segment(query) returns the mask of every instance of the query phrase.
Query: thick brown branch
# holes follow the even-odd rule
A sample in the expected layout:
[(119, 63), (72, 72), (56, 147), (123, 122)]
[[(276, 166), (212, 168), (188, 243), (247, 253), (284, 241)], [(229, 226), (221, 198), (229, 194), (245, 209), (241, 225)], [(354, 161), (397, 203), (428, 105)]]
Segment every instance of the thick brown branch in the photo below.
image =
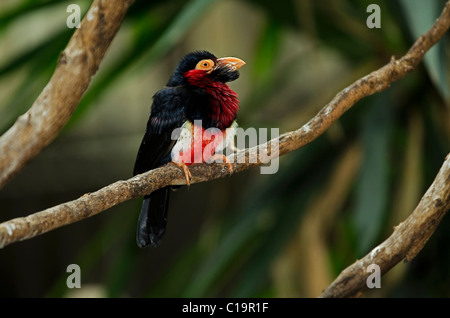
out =
[(433, 183), (422, 198), (412, 214), (403, 222), (398, 225), (391, 236), (381, 244), (376, 247), (368, 254), (345, 269), (337, 278), (321, 295), (321, 297), (349, 297), (357, 295), (359, 292), (367, 288), (366, 281), (372, 271), (367, 272), (368, 265), (375, 264), (380, 266), (381, 275), (385, 273), (402, 260), (410, 261), (418, 254), (433, 233), (443, 217), (450, 210), (450, 155), (449, 153)]
[(117, 0), (105, 1), (95, 0), (91, 6), (80, 26), (74, 33), (65, 49), (61, 54), (52, 77), (30, 109), (18, 119), (15, 123), (0, 139), (0, 189), (9, 180), (55, 138), (75, 110), (92, 77), (96, 72), (103, 58), (106, 51), (113, 39), (132, 0)]
[[(84, 196), (76, 200), (59, 205), (23, 218), (14, 219), (0, 224), (0, 247), (44, 233), (61, 226), (69, 224), (99, 213), (113, 206), (130, 199), (142, 196), (164, 186), (176, 184), (185, 184), (184, 176), (180, 170), (170, 164), (137, 176), (126, 181), (119, 181), (95, 192)], [(405, 56), (398, 60), (392, 59), (388, 64), (357, 81), (342, 91), (314, 117), (306, 124), (297, 130), (285, 134), (265, 144), (261, 145), (259, 149), (267, 147), (272, 143), (279, 144), (279, 155), (283, 155), (299, 148), (313, 141), (335, 122), (340, 116), (362, 98), (383, 90), (389, 87), (391, 83), (403, 77), (415, 68), (422, 59), (425, 53), (440, 39), (450, 26), (450, 0), (446, 5), (440, 17), (434, 24), (429, 31), (418, 39)], [(193, 178), (191, 183), (206, 181), (223, 177), (230, 175), (225, 164), (201, 164), (191, 167), (191, 171)], [(258, 146), (250, 149), (240, 151), (234, 157), (234, 162), (242, 162), (237, 158), (257, 156), (256, 163), (233, 163), (235, 173), (263, 164), (259, 155)], [(273, 151), (272, 156), (278, 155)]]

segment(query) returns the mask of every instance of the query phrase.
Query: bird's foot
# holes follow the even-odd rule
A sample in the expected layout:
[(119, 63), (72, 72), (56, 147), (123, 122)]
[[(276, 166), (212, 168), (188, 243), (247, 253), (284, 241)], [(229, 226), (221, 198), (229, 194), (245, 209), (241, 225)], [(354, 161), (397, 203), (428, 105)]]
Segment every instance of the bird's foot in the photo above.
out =
[(168, 163), (171, 164), (178, 166), (176, 167), (178, 167), (182, 168), (185, 176), (187, 186), (189, 187), (190, 185), (190, 181), (192, 177), (191, 173), (190, 173), (189, 169), (185, 163), (183, 162), (174, 162), (172, 161)]

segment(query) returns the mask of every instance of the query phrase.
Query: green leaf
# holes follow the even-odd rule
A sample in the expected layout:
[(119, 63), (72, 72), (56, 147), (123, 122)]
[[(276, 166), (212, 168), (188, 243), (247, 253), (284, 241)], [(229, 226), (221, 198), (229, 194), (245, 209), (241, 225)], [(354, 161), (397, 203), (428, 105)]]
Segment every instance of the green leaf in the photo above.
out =
[(386, 209), (389, 190), (389, 181), (388, 177), (389, 165), (389, 146), (390, 134), (392, 130), (391, 107), (388, 92), (385, 92), (371, 99), (371, 103), (367, 105), (370, 109), (363, 123), (362, 131), (363, 153), (363, 157), (362, 170), (357, 184), (354, 220), (356, 226), (359, 246), (358, 251), (361, 254), (366, 253), (370, 247), (372, 247), (381, 230), (384, 213)]
[[(413, 37), (415, 39), (427, 31), (434, 23), (445, 3), (442, 1), (405, 0), (404, 0), (399, 0), (405, 14), (408, 26)], [(448, 60), (445, 55), (445, 43), (442, 39), (428, 51), (424, 58), (424, 64), (431, 79), (435, 86), (446, 100), (450, 103), (450, 89), (448, 77)]]

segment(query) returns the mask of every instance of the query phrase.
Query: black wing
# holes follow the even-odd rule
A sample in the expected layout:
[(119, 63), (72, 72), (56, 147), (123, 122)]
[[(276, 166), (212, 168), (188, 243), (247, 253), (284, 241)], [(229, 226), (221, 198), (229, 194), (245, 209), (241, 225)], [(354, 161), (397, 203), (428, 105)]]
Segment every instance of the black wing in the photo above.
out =
[(142, 173), (162, 165), (167, 159), (176, 141), (171, 138), (174, 129), (182, 126), (186, 119), (185, 116), (186, 90), (181, 87), (167, 87), (154, 94), (150, 117), (147, 124), (146, 131), (138, 151), (133, 173), (134, 175)]

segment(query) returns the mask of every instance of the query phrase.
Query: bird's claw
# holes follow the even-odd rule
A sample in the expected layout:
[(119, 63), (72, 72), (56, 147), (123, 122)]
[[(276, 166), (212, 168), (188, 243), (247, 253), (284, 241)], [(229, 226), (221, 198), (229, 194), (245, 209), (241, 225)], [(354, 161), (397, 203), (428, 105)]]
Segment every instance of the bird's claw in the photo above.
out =
[(190, 184), (190, 181), (192, 177), (191, 173), (190, 173), (189, 169), (185, 163), (183, 162), (173, 162), (173, 161), (169, 163), (172, 164), (178, 167), (182, 168), (185, 176), (186, 182), (186, 184), (189, 188)]

